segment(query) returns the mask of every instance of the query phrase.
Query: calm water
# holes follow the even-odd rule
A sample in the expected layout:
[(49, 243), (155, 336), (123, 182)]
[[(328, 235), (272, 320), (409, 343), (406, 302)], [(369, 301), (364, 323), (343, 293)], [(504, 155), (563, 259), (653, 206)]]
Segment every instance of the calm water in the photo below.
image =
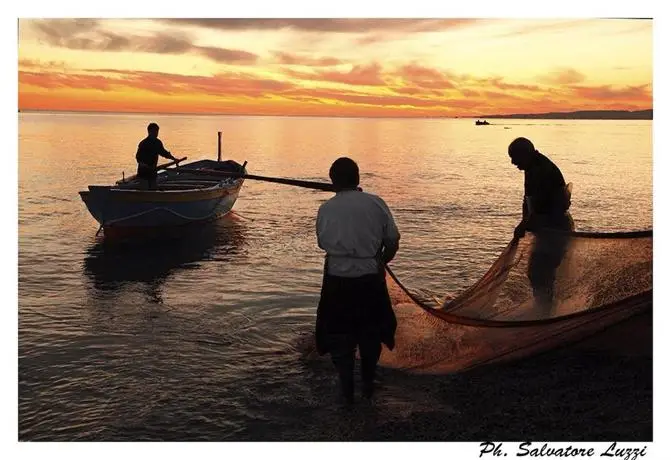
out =
[[(334, 400), (334, 374), (328, 362), (301, 360), (300, 344), (313, 328), (323, 260), (313, 231), (317, 208), (330, 194), (252, 181), (246, 183), (235, 206), (235, 215), (197, 230), (183, 240), (132, 248), (107, 245), (95, 237), (97, 226), (76, 193), (90, 184), (108, 184), (134, 172), (134, 152), (149, 120), (160, 123), (163, 143), (176, 155), (191, 159), (216, 158), (216, 131), (223, 131), (224, 157), (248, 162), (249, 173), (325, 181), (329, 166), (336, 157), (348, 154), (360, 164), (363, 188), (386, 198), (402, 233), (401, 249), (392, 266), (407, 284), (441, 294), (459, 292), (480, 277), (509, 240), (520, 215), (523, 175), (510, 164), (505, 150), (513, 137), (526, 136), (559, 165), (568, 181), (573, 183), (573, 213), (578, 230), (614, 231), (646, 229), (652, 226), (652, 123), (647, 121), (549, 121), (501, 120), (490, 126), (476, 127), (471, 120), (416, 120), (60, 114), (19, 114), (19, 435), (23, 440), (162, 439), (217, 440), (272, 439), (316, 439), (345, 437)], [(374, 413), (360, 419), (374, 429), (379, 420), (401, 419), (415, 413), (452, 410), (449, 405), (437, 406), (429, 391), (409, 388), (401, 375), (388, 376)]]

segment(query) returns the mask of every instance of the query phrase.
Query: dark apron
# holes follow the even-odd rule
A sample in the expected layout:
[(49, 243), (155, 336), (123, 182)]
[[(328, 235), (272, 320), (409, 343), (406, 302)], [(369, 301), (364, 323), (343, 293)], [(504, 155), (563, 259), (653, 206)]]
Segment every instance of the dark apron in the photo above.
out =
[(393, 310), (386, 283), (384, 266), (380, 262), (380, 272), (355, 278), (340, 277), (328, 274), (328, 255), (325, 260), (322, 286), (320, 299), (317, 311), (316, 330), (316, 341), (318, 354), (322, 355), (331, 352), (332, 337), (347, 335), (358, 337), (362, 334), (379, 337), (380, 342), (392, 350), (395, 344), (394, 338), (397, 325), (395, 314)]

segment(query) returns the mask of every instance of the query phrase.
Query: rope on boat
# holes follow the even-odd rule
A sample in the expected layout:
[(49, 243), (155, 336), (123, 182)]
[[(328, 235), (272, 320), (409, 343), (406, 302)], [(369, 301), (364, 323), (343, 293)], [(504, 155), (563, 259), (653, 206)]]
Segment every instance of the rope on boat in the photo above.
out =
[(148, 214), (153, 212), (162, 210), (170, 213), (185, 220), (192, 221), (205, 220), (210, 218), (216, 214), (216, 209), (227, 195), (223, 195), (217, 202), (214, 206), (212, 211), (204, 217), (197, 217), (195, 218), (184, 215), (166, 207), (154, 208), (131, 215), (120, 218), (107, 221), (104, 225), (109, 225), (121, 222)]

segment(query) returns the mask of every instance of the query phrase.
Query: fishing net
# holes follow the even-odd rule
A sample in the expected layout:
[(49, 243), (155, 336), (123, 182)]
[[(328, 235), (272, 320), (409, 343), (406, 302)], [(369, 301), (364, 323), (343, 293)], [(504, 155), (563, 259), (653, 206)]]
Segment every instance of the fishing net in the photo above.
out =
[[(650, 312), (652, 307), (652, 231), (608, 234), (546, 231), (539, 233), (528, 233), (522, 238), (511, 242), (487, 272), (478, 282), (455, 298), (439, 302), (406, 287), (392, 271), (388, 270), (387, 282), (398, 321), (395, 349), (391, 352), (385, 348), (379, 364), (388, 367), (431, 373), (455, 372), (486, 364), (521, 358), (592, 336), (613, 326)], [(628, 337), (618, 337), (626, 345)]]

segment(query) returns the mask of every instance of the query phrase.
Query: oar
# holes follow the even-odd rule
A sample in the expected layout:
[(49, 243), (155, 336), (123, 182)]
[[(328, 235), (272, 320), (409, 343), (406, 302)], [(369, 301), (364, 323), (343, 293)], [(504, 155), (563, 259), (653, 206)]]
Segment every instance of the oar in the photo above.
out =
[(318, 190), (335, 192), (336, 188), (332, 184), (321, 182), (282, 178), (245, 174), (238, 172), (232, 172), (207, 169), (183, 169), (178, 167), (173, 170), (180, 171), (178, 172), (200, 175), (205, 175), (219, 177), (230, 177), (248, 179), (288, 185)]
[(159, 171), (168, 168), (168, 167), (179, 163), (187, 159), (187, 157), (183, 157), (183, 158), (175, 160), (172, 161), (156, 167), (156, 171)]
[[(159, 171), (167, 168), (171, 166), (179, 163), (187, 159), (187, 157), (182, 157), (184, 158), (179, 159), (160, 165), (156, 166), (156, 171)], [(137, 175), (134, 175), (117, 182), (118, 183), (126, 183), (135, 180), (137, 177)]]

